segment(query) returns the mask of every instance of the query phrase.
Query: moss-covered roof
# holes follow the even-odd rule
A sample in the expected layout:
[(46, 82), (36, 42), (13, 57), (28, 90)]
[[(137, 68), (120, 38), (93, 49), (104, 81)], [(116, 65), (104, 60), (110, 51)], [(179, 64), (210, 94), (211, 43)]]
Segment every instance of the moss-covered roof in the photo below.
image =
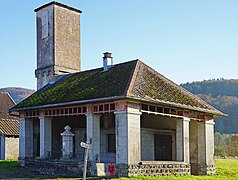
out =
[(103, 71), (103, 68), (101, 68), (85, 71), (64, 76), (52, 84), (47, 85), (14, 107), (12, 110), (21, 110), (51, 105), (56, 106), (60, 104), (64, 104), (86, 102), (86, 101), (107, 98), (131, 98), (168, 104), (171, 106), (178, 106), (184, 108), (207, 112), (218, 115), (222, 115), (222, 113), (206, 103), (199, 98), (163, 76), (139, 60), (135, 60), (115, 65), (107, 71)]
[(115, 65), (107, 71), (103, 71), (103, 68), (93, 69), (94, 70), (84, 71), (67, 75), (51, 85), (49, 84), (44, 87), (32, 95), (15, 106), (14, 109), (36, 106), (63, 103), (75, 101), (80, 101), (94, 99), (110, 97), (121, 96), (125, 95), (127, 87), (134, 70), (137, 60)]
[(130, 86), (133, 86), (131, 92), (127, 95), (137, 98), (151, 100), (161, 102), (166, 104), (175, 105), (185, 108), (208, 112), (219, 115), (223, 115), (223, 114), (199, 98), (182, 87), (176, 84), (159, 73), (145, 64), (138, 60), (137, 68), (135, 72), (135, 78), (136, 76), (134, 83)]

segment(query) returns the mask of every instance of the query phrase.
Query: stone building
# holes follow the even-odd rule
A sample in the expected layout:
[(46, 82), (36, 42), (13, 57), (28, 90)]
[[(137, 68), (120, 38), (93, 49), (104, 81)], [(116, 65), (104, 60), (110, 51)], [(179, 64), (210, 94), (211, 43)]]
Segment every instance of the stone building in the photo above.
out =
[[(103, 67), (85, 71), (80, 71), (80, 10), (56, 2), (52, 2), (36, 9), (37, 21), (37, 68), (36, 72), (38, 91), (11, 109), (11, 111), (17, 111), (20, 115), (20, 147), (19, 162), (23, 165), (44, 165), (52, 159), (61, 159), (64, 155), (80, 164), (83, 160), (84, 149), (80, 146), (80, 142), (88, 141), (90, 145), (89, 154), (89, 171), (91, 175), (107, 176), (108, 163), (115, 163), (117, 176), (152, 175), (158, 176), (167, 175), (200, 174), (211, 174), (215, 173), (214, 156), (214, 117), (222, 116), (223, 114), (194, 95), (168, 79), (144, 63), (140, 60), (134, 60), (119, 64), (113, 64), (112, 54), (107, 52), (103, 54)], [(67, 149), (62, 139), (65, 134), (70, 135), (72, 144)], [(50, 172), (60, 172), (55, 169)], [(75, 174), (78, 168), (74, 168)], [(53, 165), (47, 167), (54, 168)]]
[(15, 159), (19, 158), (18, 157), (19, 147), (19, 125), (18, 118), (15, 116), (9, 115), (8, 110), (13, 107), (15, 103), (12, 99), (9, 94), (4, 92), (0, 92), (0, 160)]

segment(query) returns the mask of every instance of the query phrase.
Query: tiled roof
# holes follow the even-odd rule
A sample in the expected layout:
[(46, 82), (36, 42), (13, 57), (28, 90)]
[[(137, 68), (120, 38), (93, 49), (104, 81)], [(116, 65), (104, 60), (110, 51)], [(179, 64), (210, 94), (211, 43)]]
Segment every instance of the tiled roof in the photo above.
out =
[(8, 93), (4, 92), (0, 92), (0, 134), (2, 134), (6, 136), (18, 136), (19, 134), (19, 125), (18, 118), (14, 116), (9, 115), (8, 111), (9, 111), (10, 107), (11, 109), (15, 104), (13, 100), (12, 100)]
[(131, 85), (131, 90), (129, 90), (128, 95), (132, 97), (150, 101), (158, 102), (174, 106), (178, 106), (184, 108), (196, 110), (200, 111), (204, 111), (219, 115), (223, 115), (223, 114), (199, 98), (182, 87), (176, 84), (159, 73), (142, 62), (138, 60), (136, 71), (135, 69), (134, 77), (135, 77), (133, 82)]
[(15, 103), (12, 99), (8, 93), (4, 92), (0, 92), (0, 119), (15, 119), (16, 121), (17, 117), (9, 115), (8, 110), (9, 112), (9, 109), (13, 107), (15, 104)]
[(18, 138), (19, 134), (19, 121), (17, 120), (5, 119), (1, 119), (0, 122), (0, 134), (3, 134), (5, 136), (17, 136)]
[(205, 112), (218, 115), (223, 115), (222, 113), (206, 103), (199, 98), (163, 76), (139, 60), (135, 60), (115, 65), (109, 70), (104, 72), (102, 68), (72, 74), (65, 76), (51, 85), (49, 84), (26, 99), (13, 108), (12, 110), (18, 110), (31, 109), (48, 106), (57, 106), (61, 104), (67, 105), (67, 104), (87, 102), (105, 98), (130, 98), (157, 103), (162, 103), (171, 106), (181, 107), (182, 108)]
[(14, 107), (14, 109), (32, 106), (55, 104), (70, 102), (75, 101), (81, 101), (93, 99), (112, 97), (116, 97), (125, 95), (126, 89), (128, 85), (134, 70), (137, 61), (131, 61), (124, 63), (113, 66), (109, 71), (103, 71), (103, 68), (100, 68), (76, 73), (67, 75), (61, 78), (52, 85), (49, 84), (27, 98)]

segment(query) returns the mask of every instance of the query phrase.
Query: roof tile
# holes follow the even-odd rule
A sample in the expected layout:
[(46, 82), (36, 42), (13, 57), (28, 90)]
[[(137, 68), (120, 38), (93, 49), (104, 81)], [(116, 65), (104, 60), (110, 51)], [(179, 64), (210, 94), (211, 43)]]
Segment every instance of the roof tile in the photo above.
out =
[(109, 70), (105, 71), (101, 68), (67, 75), (56, 81), (55, 83), (47, 85), (14, 107), (12, 110), (22, 110), (25, 108), (31, 108), (33, 109), (40, 106), (49, 105), (57, 106), (57, 104), (73, 102), (81, 103), (79, 101), (94, 100), (101, 98), (110, 98), (115, 97), (140, 99), (146, 101), (151, 101), (159, 103), (164, 103), (171, 106), (178, 106), (186, 109), (190, 109), (218, 115), (224, 115), (222, 113), (206, 103), (199, 98), (162, 75), (139, 60), (135, 60), (115, 65)]

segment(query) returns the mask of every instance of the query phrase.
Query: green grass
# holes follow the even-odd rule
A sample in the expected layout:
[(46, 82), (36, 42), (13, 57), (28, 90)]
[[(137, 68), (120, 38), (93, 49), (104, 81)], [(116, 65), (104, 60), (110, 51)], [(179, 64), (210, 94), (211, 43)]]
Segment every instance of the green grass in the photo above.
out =
[[(215, 161), (216, 165), (217, 173), (216, 175), (196, 176), (188, 176), (172, 177), (174, 176), (166, 177), (144, 177), (124, 178), (118, 178), (121, 180), (154, 180), (158, 179), (165, 180), (187, 180), (191, 179), (202, 180), (215, 180), (219, 179), (228, 180), (238, 180), (238, 159), (218, 159), (216, 160)], [(61, 176), (47, 175), (42, 175), (38, 173), (34, 172), (30, 172), (27, 168), (22, 167), (18, 165), (17, 161), (0, 161), (0, 179), (5, 178), (11, 179), (14, 178), (25, 178), (23, 179), (30, 178), (38, 178), (36, 179), (43, 178), (44, 178), (65, 179), (67, 179)], [(72, 179), (80, 179), (78, 178), (69, 178)]]

